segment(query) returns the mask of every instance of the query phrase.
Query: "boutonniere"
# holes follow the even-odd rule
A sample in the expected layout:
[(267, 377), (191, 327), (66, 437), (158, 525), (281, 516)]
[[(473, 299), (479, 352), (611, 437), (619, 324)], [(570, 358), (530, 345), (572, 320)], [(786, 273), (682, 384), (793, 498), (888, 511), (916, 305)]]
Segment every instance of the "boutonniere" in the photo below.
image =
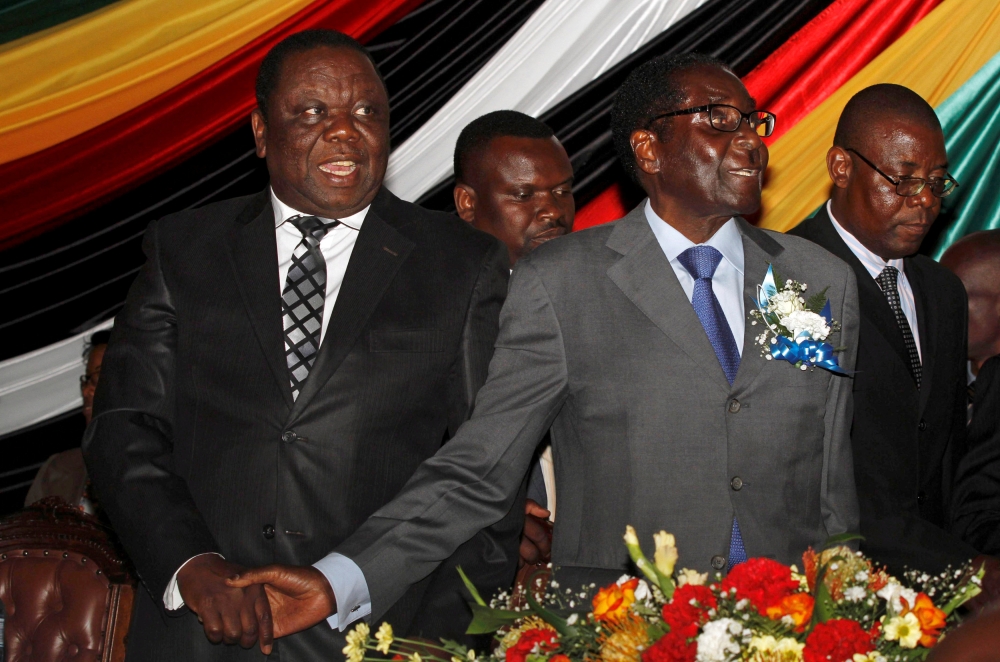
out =
[(839, 366), (836, 354), (844, 348), (836, 348), (825, 342), (832, 332), (840, 331), (840, 323), (832, 319), (830, 302), (826, 297), (827, 288), (807, 298), (804, 295), (808, 285), (789, 279), (778, 289), (772, 265), (769, 265), (765, 278), (757, 288), (756, 309), (750, 312), (751, 325), (763, 324), (765, 330), (754, 338), (767, 361), (776, 359), (788, 361), (803, 370), (818, 367), (840, 374), (849, 374)]

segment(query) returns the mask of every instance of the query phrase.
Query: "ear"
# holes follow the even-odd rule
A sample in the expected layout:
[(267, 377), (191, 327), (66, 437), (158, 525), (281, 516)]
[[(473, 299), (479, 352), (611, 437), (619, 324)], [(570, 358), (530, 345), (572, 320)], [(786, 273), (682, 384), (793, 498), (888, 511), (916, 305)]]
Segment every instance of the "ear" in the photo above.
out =
[(640, 129), (633, 132), (630, 138), (630, 142), (636, 161), (637, 167), (643, 172), (649, 174), (655, 174), (659, 172), (661, 167), (655, 146), (659, 141), (655, 133), (649, 130)]
[(456, 209), (459, 216), (465, 221), (471, 223), (475, 221), (475, 215), (476, 195), (474, 190), (466, 184), (461, 183), (457, 183), (454, 188), (453, 192)]
[(839, 146), (833, 146), (828, 151), (826, 160), (829, 175), (834, 185), (838, 188), (846, 189), (852, 174), (853, 166), (853, 162), (849, 153)]
[(267, 128), (262, 111), (256, 107), (251, 114), (251, 122), (255, 143), (257, 156), (260, 158), (266, 157), (266, 142)]

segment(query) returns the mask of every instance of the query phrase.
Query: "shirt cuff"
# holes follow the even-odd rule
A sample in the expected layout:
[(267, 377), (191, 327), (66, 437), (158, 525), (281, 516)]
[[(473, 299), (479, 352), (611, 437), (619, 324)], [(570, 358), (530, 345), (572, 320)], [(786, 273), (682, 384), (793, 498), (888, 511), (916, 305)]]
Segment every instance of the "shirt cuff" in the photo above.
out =
[(312, 565), (326, 577), (333, 591), (337, 604), (337, 611), (326, 620), (331, 627), (344, 632), (352, 622), (371, 615), (371, 598), (364, 574), (354, 561), (340, 553), (332, 553)]
[(167, 586), (163, 595), (163, 603), (166, 610), (173, 611), (184, 607), (185, 603), (180, 592), (177, 580), (177, 575), (183, 567), (193, 559), (206, 554), (215, 554), (221, 558), (225, 558), (220, 554), (211, 552), (208, 553), (196, 555), (181, 565), (173, 575)]

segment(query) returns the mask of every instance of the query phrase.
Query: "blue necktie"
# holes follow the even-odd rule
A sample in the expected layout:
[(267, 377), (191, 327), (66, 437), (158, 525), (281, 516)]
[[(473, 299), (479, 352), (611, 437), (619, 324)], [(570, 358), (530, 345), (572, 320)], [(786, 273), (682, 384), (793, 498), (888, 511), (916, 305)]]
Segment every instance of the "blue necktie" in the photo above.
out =
[[(692, 297), (692, 305), (706, 333), (729, 383), (734, 382), (740, 363), (740, 355), (731, 329), (712, 287), (712, 278), (723, 256), (716, 248), (705, 245), (698, 245), (690, 248), (678, 255), (678, 260), (695, 279)], [(746, 561), (747, 557), (738, 523), (734, 516), (728, 560), (729, 569), (738, 564)]]

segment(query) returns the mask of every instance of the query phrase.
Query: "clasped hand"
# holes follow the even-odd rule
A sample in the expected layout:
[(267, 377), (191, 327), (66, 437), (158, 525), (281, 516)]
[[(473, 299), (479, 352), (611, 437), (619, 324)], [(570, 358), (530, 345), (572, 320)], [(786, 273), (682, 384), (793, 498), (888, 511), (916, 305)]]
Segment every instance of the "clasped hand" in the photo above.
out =
[(335, 612), (336, 602), (332, 589), (324, 576), (316, 568), (276, 565), (248, 569), (228, 562), (213, 553), (193, 558), (178, 571), (178, 587), (185, 603), (203, 625), (207, 638), (214, 643), (238, 644), (248, 649), (258, 642), (262, 653), (269, 654), (273, 647), (273, 640), (309, 628)]

